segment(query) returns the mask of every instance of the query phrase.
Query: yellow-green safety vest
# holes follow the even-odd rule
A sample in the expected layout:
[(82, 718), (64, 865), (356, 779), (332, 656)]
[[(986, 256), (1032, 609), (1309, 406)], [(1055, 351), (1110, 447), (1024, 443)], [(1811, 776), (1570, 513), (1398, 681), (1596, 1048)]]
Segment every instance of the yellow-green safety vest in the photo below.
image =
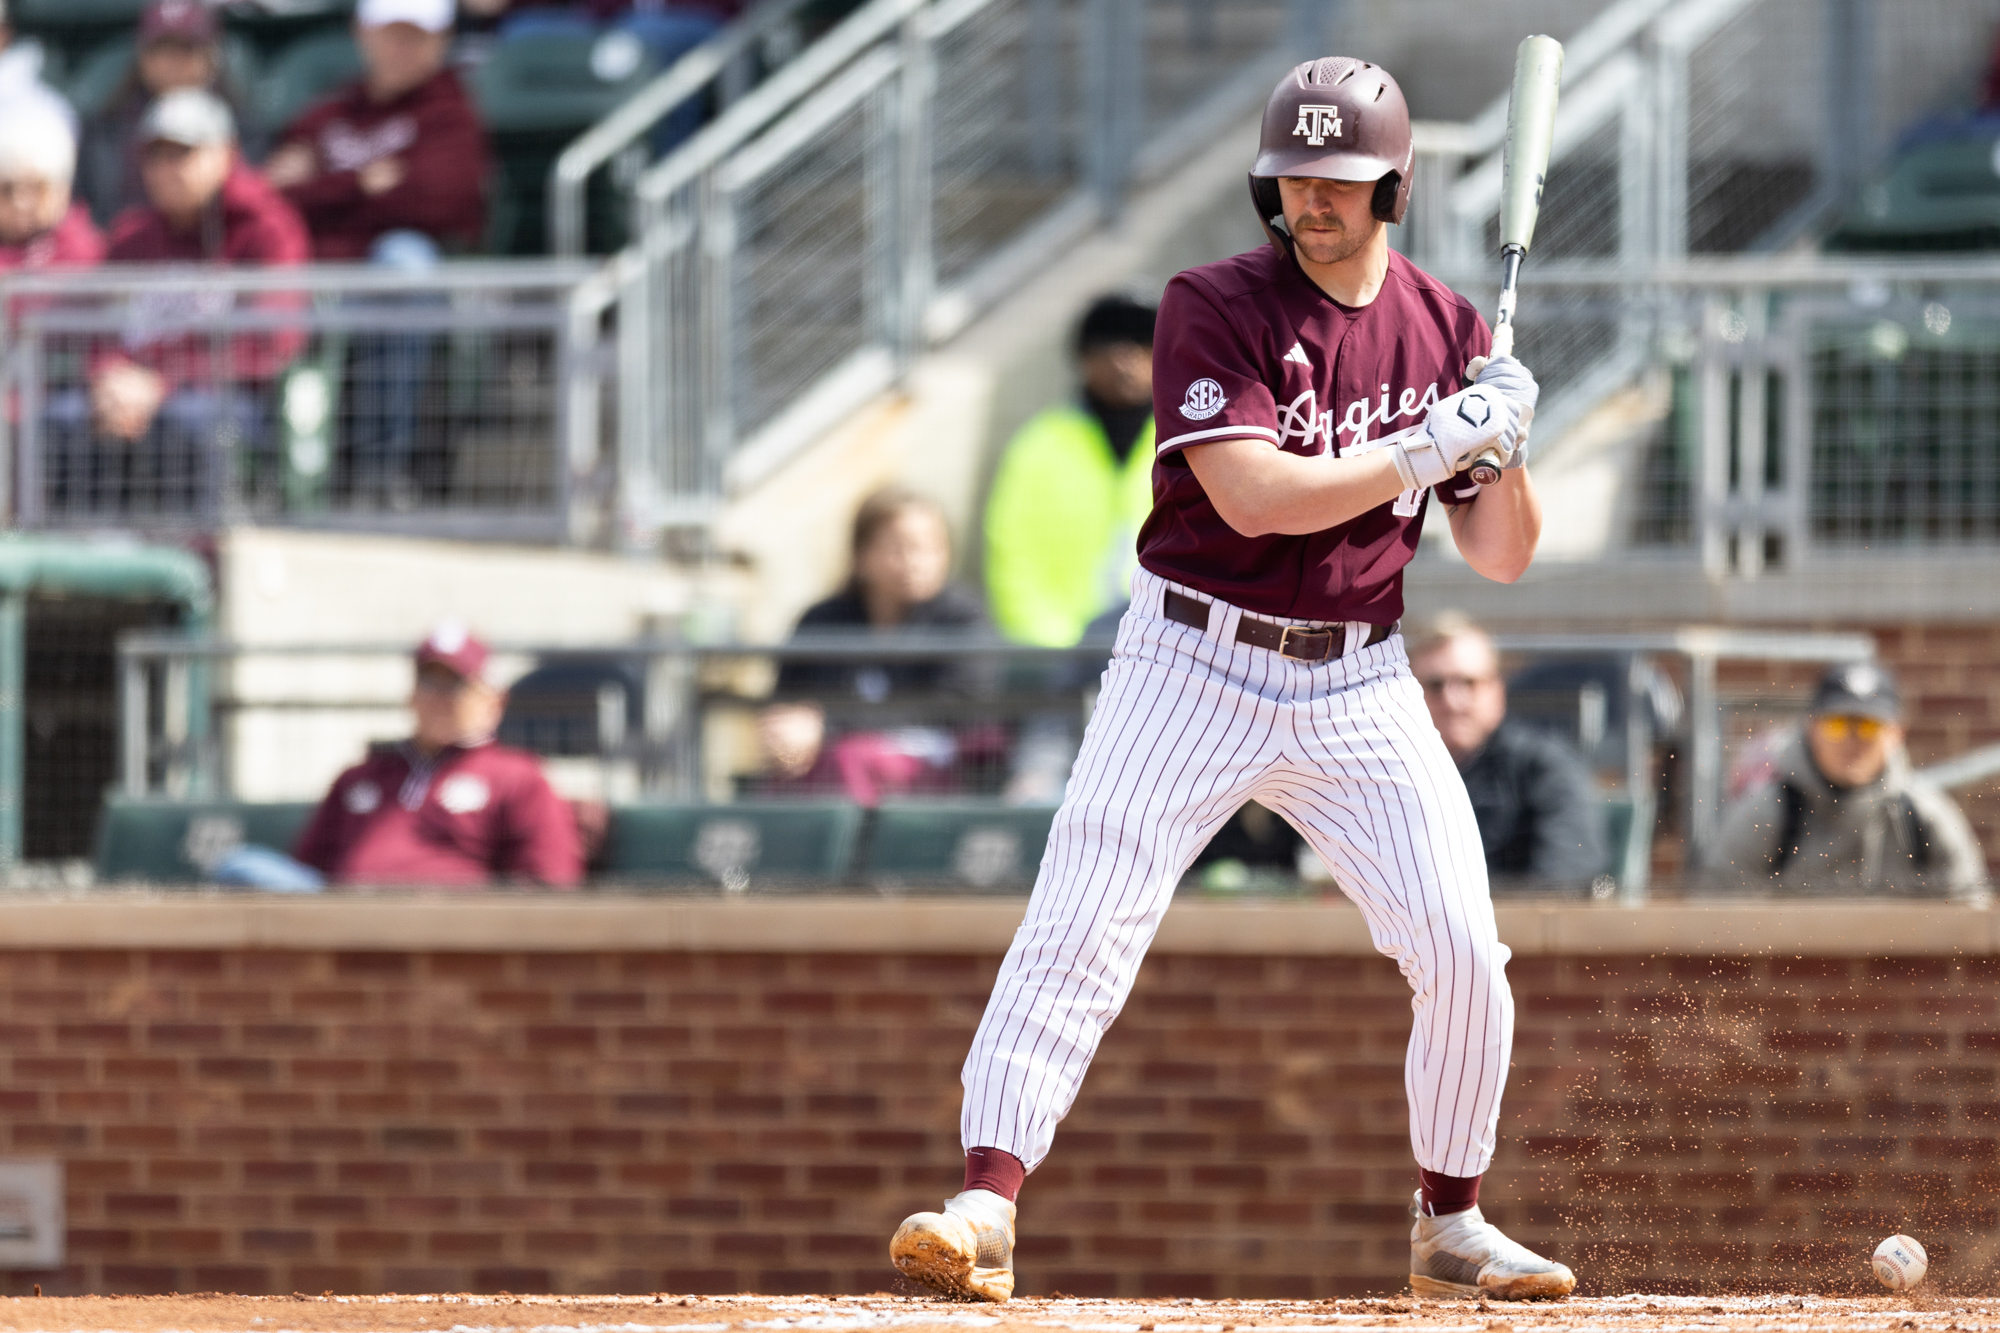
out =
[(1151, 510), (1155, 429), (1148, 419), (1123, 464), (1118, 461), (1098, 420), (1080, 405), (1047, 409), (1024, 424), (1006, 446), (985, 510), (986, 578), (990, 610), (1000, 630), (1013, 641), (1063, 648), (1078, 643), (1090, 621), (1129, 597), (1139, 530)]

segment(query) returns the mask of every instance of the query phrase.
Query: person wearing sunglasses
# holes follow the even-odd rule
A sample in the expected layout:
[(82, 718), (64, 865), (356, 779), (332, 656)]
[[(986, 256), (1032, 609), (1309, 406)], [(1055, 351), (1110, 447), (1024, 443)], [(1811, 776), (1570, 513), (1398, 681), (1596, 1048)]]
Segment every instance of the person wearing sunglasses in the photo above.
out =
[(1560, 738), (1531, 726), (1507, 722), (1507, 690), (1497, 649), (1487, 633), (1460, 612), (1445, 612), (1412, 637), (1411, 666), (1431, 717), (1466, 786), (1480, 834), (1493, 890), (1580, 889), (1607, 868), (1602, 796), (1586, 762)]
[(1836, 665), (1820, 679), (1807, 718), (1774, 754), (1769, 778), (1727, 810), (1711, 862), (1709, 880), (1719, 887), (1765, 887), (1801, 892), (1972, 896), (1985, 892), (1985, 859), (1966, 820), (1949, 795), (1914, 774), (1904, 750), (1900, 695), (1893, 675), (1876, 663)]

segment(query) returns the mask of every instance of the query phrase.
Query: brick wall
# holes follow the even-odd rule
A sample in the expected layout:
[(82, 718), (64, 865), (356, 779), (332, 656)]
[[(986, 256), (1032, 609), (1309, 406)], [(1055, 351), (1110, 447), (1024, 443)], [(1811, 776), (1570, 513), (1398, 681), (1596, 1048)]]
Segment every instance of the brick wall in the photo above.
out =
[[(957, 1069), (998, 958), (944, 954), (466, 953), (98, 949), (0, 951), (0, 1096), (7, 1151), (67, 1162), (70, 1267), (5, 1277), (56, 1291), (527, 1290), (872, 1291), (890, 1286), (885, 1239), (899, 1217), (957, 1188)], [(1485, 1194), (1495, 1220), (1577, 1266), (1588, 1288), (1831, 1290), (1860, 1280), (1872, 1241), (1900, 1226), (1927, 1241), (1942, 1281), (1981, 1277), (1996, 1236), (2000, 959), (1631, 957), (1518, 957), (1519, 1040), (1502, 1157)], [(1046, 1165), (1023, 1196), (1020, 1269), (1025, 1292), (1314, 1296), (1394, 1288), (1402, 1282), (1409, 1166), (1400, 1068), (1410, 1015), (1405, 984), (1381, 958), (1155, 954)]]

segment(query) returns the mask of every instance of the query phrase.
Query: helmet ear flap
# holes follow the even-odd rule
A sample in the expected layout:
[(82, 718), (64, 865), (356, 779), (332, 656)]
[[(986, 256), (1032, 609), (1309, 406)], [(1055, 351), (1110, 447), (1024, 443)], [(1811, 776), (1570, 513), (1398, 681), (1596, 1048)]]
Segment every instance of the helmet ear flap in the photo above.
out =
[(1258, 220), (1272, 246), (1282, 256), (1290, 256), (1289, 236), (1284, 227), (1281, 196), (1278, 183), (1275, 179), (1258, 177), (1252, 174), (1248, 182)]
[(1392, 171), (1377, 179), (1372, 198), (1372, 213), (1377, 219), (1392, 223), (1400, 223), (1403, 211), (1402, 173)]
[(1251, 181), (1253, 200), (1258, 210), (1259, 217), (1268, 224), (1270, 219), (1282, 217), (1282, 197), (1277, 179), (1253, 177)]

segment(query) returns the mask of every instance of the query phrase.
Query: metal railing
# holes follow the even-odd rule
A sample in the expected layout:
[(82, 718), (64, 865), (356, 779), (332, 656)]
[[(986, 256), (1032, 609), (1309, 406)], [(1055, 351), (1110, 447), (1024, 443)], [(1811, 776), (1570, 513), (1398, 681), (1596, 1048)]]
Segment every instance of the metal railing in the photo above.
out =
[[(1753, 577), (1771, 568), (1807, 568), (1817, 557), (1865, 548), (1915, 550), (2000, 544), (2000, 257), (1873, 261), (1842, 257), (1709, 257), (1667, 265), (1537, 264), (1523, 285), (1518, 351), (1545, 385), (1535, 430), (1551, 441), (1614, 390), (1651, 381), (1650, 405), (1623, 426), (1619, 524), (1612, 547), (1690, 550), (1707, 574)], [(1458, 285), (1481, 302), (1490, 301), (1491, 276), (1459, 275)]]
[[(1546, 264), (1596, 264), (1632, 275), (1683, 265), (1692, 256), (1781, 251), (1839, 215), (1888, 148), (1889, 130), (1968, 102), (1985, 62), (1997, 11), (1990, 0), (1914, 0), (1890, 10), (1867, 0), (1614, 0), (1569, 38), (1552, 155), (1527, 281), (1532, 286)], [(1417, 178), (1411, 216), (1396, 243), (1424, 265), (1477, 288), (1490, 285), (1486, 257), (1495, 251), (1507, 99), (1504, 93), (1465, 123), (1419, 123)], [(1555, 382), (1538, 415), (1538, 432), (1551, 439), (1653, 362), (1657, 348), (1620, 315), (1600, 320), (1577, 349), (1559, 349), (1551, 363)]]
[[(939, 635), (828, 636), (778, 646), (645, 641), (590, 647), (517, 644), (495, 650), (519, 668), (550, 662), (608, 664), (601, 684), (563, 696), (517, 691), (513, 739), (550, 752), (550, 764), (581, 764), (603, 792), (627, 799), (714, 801), (812, 793), (811, 781), (771, 781), (758, 749), (757, 718), (773, 700), (804, 701), (823, 712), (827, 752), (845, 736), (889, 736), (913, 755), (946, 736), (931, 777), (906, 790), (993, 800), (1053, 799), (1093, 704), (1109, 642), (1056, 651)], [(141, 632), (119, 641), (123, 795), (311, 800), (372, 741), (404, 734), (409, 686), (408, 644), (250, 645)], [(1875, 653), (1870, 636), (1690, 627), (1649, 633), (1501, 635), (1498, 644), (1514, 662), (1596, 661), (1606, 681), (1514, 709), (1564, 731), (1598, 767), (1607, 788), (1631, 803), (1639, 828), (1650, 829), (1658, 813), (1660, 747), (1672, 743), (1687, 756), (1683, 825), (1695, 856), (1712, 840), (1722, 803), (1728, 754), (1745, 700), (1723, 695), (1718, 671), (1729, 662), (1818, 663), (1868, 659)], [(1619, 882), (1629, 894), (1645, 890), (1650, 866), (1637, 855), (1619, 867)], [(1686, 690), (1685, 720), (1660, 703), (1661, 679), (1671, 700)], [(1044, 777), (1054, 768), (1055, 788), (1023, 790), (1022, 779)], [(1780, 689), (1767, 702), (1782, 708), (1799, 702)]]
[(620, 316), (627, 358), (620, 379), (621, 530), (636, 547), (649, 545), (663, 528), (701, 523), (725, 493), (756, 482), (846, 413), (891, 384), (923, 344), (950, 334), (1101, 217), (1115, 213), (1126, 190), (1261, 101), (1291, 53), (1311, 46), (1330, 9), (1316, 0), (872, 0), (637, 179), (633, 247), (619, 257)]
[[(604, 438), (610, 359), (606, 315), (615, 291), (599, 267), (571, 262), (453, 263), (419, 276), (366, 266), (320, 265), (279, 269), (113, 266), (85, 272), (8, 274), (0, 284), (0, 391), (11, 408), (0, 420), (0, 513), (27, 529), (210, 527), (240, 521), (554, 541), (591, 540), (614, 482)], [(99, 408), (106, 371), (124, 361), (161, 373), (164, 395), (148, 420), (117, 425)]]
[(723, 109), (752, 88), (768, 63), (779, 63), (799, 41), (798, 19), (813, 0), (762, 0), (715, 36), (687, 53), (567, 147), (549, 169), (548, 226), (552, 254), (570, 258), (584, 255), (589, 238), (588, 185), (593, 173), (611, 163), (620, 178), (634, 179), (650, 158), (645, 141), (659, 123), (688, 102), (706, 99)]
[[(1962, 96), (1984, 66), (1985, 47), (1961, 40), (1966, 18), (1994, 18), (1989, 0), (1932, 0), (1896, 7), (1901, 41), (1878, 29), (1872, 0), (1615, 0), (1569, 38), (1549, 177), (1536, 237), (1536, 255), (1652, 262), (1691, 254), (1780, 249), (1846, 203), (1880, 154), (1883, 124), (1898, 125)], [(1430, 263), (1460, 267), (1489, 252), (1500, 198), (1506, 99), (1504, 93), (1469, 122), (1419, 126), (1420, 181), (1432, 187), (1405, 239), (1412, 253)]]

